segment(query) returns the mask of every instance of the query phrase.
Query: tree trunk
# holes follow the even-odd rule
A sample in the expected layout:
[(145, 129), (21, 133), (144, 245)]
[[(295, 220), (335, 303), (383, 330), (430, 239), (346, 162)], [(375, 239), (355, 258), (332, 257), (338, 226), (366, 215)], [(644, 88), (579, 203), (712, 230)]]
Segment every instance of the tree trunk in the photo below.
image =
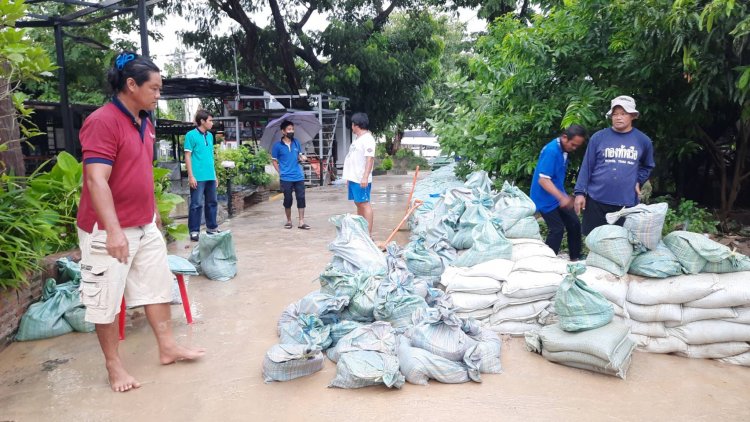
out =
[(16, 111), (10, 96), (10, 85), (6, 79), (0, 78), (0, 145), (7, 145), (7, 150), (0, 153), (0, 173), (5, 173), (18, 175), (22, 176), (25, 175), (25, 167), (20, 142), (20, 131), (16, 115)]

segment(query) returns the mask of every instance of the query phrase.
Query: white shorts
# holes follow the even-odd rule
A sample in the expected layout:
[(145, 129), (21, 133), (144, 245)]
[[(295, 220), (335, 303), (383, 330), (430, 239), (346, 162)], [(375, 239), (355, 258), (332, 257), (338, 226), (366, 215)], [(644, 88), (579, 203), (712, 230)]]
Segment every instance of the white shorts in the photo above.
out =
[(92, 234), (78, 229), (80, 250), (82, 254), (80, 295), (82, 304), (86, 307), (85, 321), (97, 324), (108, 324), (113, 322), (119, 312), (123, 294), (128, 306), (138, 306), (171, 302), (173, 277), (168, 265), (166, 243), (162, 234), (154, 222), (148, 225), (122, 229), (129, 242), (129, 255), (127, 264), (121, 263), (107, 253), (106, 246), (107, 233), (94, 226)]

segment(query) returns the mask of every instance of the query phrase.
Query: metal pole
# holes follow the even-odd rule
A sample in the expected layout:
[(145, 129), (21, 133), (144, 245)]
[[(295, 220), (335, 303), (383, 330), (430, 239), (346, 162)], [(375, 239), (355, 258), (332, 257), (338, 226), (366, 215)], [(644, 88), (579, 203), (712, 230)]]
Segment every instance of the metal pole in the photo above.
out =
[(76, 156), (76, 141), (73, 134), (73, 125), (68, 95), (66, 76), (66, 70), (64, 50), (62, 27), (60, 24), (55, 24), (54, 28), (56, 52), (57, 58), (60, 101), (60, 106), (63, 124), (63, 130), (65, 141), (65, 150), (72, 155)]
[(146, 0), (139, 0), (138, 5), (139, 28), (140, 32), (141, 44), (141, 54), (146, 57), (150, 57), (149, 45), (148, 32), (147, 22), (148, 18), (148, 13), (146, 5)]
[(320, 182), (320, 186), (324, 185), (324, 174), (323, 153), (323, 119), (322, 98), (322, 94), (318, 94), (319, 121), (321, 125), (321, 128), (319, 132), (319, 168)]
[(239, 109), (240, 95), (240, 90), (238, 78), (238, 68), (237, 63), (236, 48), (234, 44), (233, 43), (232, 49), (233, 47), (234, 68), (235, 74), (235, 78), (237, 93), (237, 109)]
[(227, 209), (228, 215), (230, 218), (233, 216), (232, 197), (232, 175), (233, 177), (232, 170), (234, 169), (225, 169), (229, 175), (227, 181)]

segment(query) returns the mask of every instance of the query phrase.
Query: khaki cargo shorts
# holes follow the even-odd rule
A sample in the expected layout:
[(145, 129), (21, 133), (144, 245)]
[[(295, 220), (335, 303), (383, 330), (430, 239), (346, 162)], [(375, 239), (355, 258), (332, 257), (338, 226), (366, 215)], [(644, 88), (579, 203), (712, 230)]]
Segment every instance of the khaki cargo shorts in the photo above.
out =
[(101, 230), (95, 225), (91, 234), (78, 229), (80, 250), (82, 254), (80, 295), (82, 304), (86, 307), (85, 321), (97, 324), (111, 324), (119, 312), (123, 294), (128, 306), (138, 306), (171, 302), (173, 277), (169, 267), (165, 240), (154, 222), (148, 225), (123, 229), (129, 244), (129, 256), (127, 264), (121, 263), (107, 253), (106, 246), (107, 232)]

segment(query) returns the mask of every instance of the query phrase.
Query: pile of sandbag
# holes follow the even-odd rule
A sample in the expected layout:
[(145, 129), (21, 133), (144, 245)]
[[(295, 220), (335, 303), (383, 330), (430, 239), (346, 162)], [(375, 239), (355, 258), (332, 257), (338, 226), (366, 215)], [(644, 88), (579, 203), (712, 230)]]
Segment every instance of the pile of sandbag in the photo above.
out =
[(525, 333), (527, 349), (540, 354), (549, 361), (565, 365), (620, 377), (624, 379), (630, 364), (632, 354), (635, 344), (629, 336), (629, 328), (624, 324), (613, 322), (613, 308), (605, 297), (578, 277), (586, 271), (585, 265), (579, 264), (567, 265), (567, 273), (556, 294), (555, 307), (560, 322), (545, 327), (537, 331)]
[(263, 366), (264, 380), (269, 381), (285, 381), (316, 372), (322, 368), (321, 358), (323, 354), (336, 363), (336, 375), (329, 386), (343, 388), (357, 388), (380, 384), (399, 389), (406, 381), (424, 385), (430, 378), (449, 383), (480, 381), (482, 373), (500, 373), (501, 341), (496, 334), (483, 328), (474, 320), (462, 320), (456, 315), (449, 297), (433, 287), (450, 259), (450, 249), (436, 251), (426, 247), (423, 239), (416, 240), (403, 249), (392, 243), (384, 256), (371, 241), (360, 216), (342, 215), (330, 219), (337, 228), (337, 239), (329, 245), (334, 254), (333, 259), (320, 276), (320, 289), (287, 306), (278, 322), (279, 343), (268, 351)]
[(714, 274), (708, 273), (680, 276), (659, 280), (631, 277), (625, 306), (630, 318), (626, 323), (630, 324), (640, 350), (656, 353), (673, 353), (685, 357), (719, 359), (728, 363), (750, 366), (750, 289), (750, 271), (727, 274)]
[[(576, 276), (593, 289), (599, 292), (609, 301), (615, 315), (614, 320), (629, 327), (639, 350), (654, 353), (673, 353), (685, 357), (718, 359), (722, 362), (750, 366), (750, 275), (747, 271), (728, 274), (705, 273), (693, 275), (683, 275), (660, 279), (649, 278), (626, 274), (620, 277), (595, 267), (587, 267), (585, 272)], [(548, 309), (555, 315), (544, 322), (550, 323), (558, 319), (557, 308)]]
[(556, 292), (566, 272), (567, 261), (556, 257), (552, 251), (541, 241), (534, 239), (510, 239), (511, 249), (509, 258), (499, 258), (486, 261), (470, 267), (448, 267), (441, 278), (440, 283), (448, 294), (459, 317), (464, 319), (475, 318), (484, 326), (500, 334), (521, 335), (528, 331), (538, 329), (550, 315), (549, 310)]

